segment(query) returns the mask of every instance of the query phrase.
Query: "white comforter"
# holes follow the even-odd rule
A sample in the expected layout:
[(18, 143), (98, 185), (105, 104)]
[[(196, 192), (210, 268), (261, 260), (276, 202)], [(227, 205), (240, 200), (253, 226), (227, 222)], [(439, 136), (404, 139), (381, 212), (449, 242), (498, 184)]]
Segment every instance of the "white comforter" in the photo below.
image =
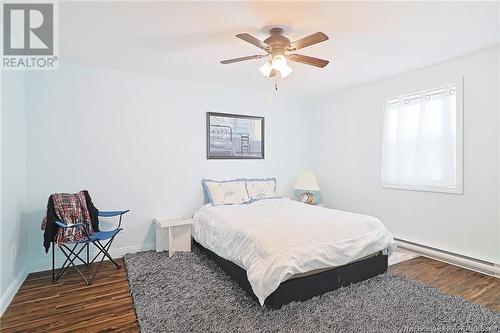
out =
[(381, 251), (388, 253), (392, 252), (394, 245), (393, 237), (377, 218), (348, 212), (312, 206), (283, 198), (262, 200), (249, 204), (218, 206), (205, 205), (194, 214), (193, 236), (197, 242), (218, 255), (235, 263), (247, 271), (247, 276), (255, 294), (262, 305), (267, 297), (284, 281), (296, 274), (309, 272), (318, 269), (337, 267)]

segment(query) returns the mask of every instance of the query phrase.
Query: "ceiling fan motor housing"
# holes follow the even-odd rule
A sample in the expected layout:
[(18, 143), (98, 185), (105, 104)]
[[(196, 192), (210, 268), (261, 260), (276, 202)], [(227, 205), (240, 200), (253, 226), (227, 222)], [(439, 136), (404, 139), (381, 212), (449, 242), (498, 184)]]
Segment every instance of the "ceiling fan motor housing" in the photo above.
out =
[(290, 44), (290, 40), (284, 36), (283, 37), (284, 31), (282, 28), (276, 27), (269, 30), (270, 35), (271, 36), (264, 40), (264, 43), (268, 44), (270, 48), (269, 53), (272, 57), (279, 55), (284, 55), (287, 49)]

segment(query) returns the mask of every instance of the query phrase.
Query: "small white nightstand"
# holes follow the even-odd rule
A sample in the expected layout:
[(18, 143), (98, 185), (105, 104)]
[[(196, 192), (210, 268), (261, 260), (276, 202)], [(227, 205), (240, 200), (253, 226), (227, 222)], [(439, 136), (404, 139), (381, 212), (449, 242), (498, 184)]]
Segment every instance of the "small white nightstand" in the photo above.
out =
[(191, 229), (192, 219), (188, 217), (183, 217), (181, 218), (155, 218), (154, 222), (156, 226), (156, 252), (160, 252), (166, 250), (168, 250), (170, 258), (175, 252), (184, 251), (191, 251)]

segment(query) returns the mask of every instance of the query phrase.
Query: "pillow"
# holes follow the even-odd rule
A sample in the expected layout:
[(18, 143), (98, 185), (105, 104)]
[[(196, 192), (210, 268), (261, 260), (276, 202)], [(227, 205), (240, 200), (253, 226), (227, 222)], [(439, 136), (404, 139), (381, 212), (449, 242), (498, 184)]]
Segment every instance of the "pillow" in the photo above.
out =
[(210, 194), (209, 196), (208, 190), (205, 184), (205, 180), (202, 179), (203, 197), (203, 203), (206, 204), (211, 203)]
[(241, 204), (250, 201), (246, 188), (244, 180), (217, 181), (209, 180), (204, 180), (202, 181), (204, 188), (207, 193), (211, 203), (215, 206), (220, 205)]
[(276, 188), (276, 178), (270, 178), (268, 179), (250, 179), (246, 181), (246, 187), (248, 194), (252, 200), (257, 200), (269, 198), (276, 198), (278, 197), (275, 192)]

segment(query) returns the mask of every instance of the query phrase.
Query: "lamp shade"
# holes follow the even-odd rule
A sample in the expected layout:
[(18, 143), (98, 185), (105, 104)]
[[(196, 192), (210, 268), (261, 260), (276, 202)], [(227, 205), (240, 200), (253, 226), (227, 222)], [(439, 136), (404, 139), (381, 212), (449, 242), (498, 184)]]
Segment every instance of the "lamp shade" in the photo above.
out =
[(270, 77), (271, 73), (273, 69), (273, 68), (270, 61), (268, 61), (265, 63), (259, 68), (260, 72), (266, 77)]
[(286, 65), (282, 67), (280, 71), (281, 77), (284, 78), (288, 76), (293, 70), (292, 68), (285, 64)]
[(312, 191), (319, 191), (320, 189), (319, 185), (315, 176), (313, 172), (307, 171), (306, 172), (302, 172), (298, 177), (295, 184), (294, 188), (295, 190)]

